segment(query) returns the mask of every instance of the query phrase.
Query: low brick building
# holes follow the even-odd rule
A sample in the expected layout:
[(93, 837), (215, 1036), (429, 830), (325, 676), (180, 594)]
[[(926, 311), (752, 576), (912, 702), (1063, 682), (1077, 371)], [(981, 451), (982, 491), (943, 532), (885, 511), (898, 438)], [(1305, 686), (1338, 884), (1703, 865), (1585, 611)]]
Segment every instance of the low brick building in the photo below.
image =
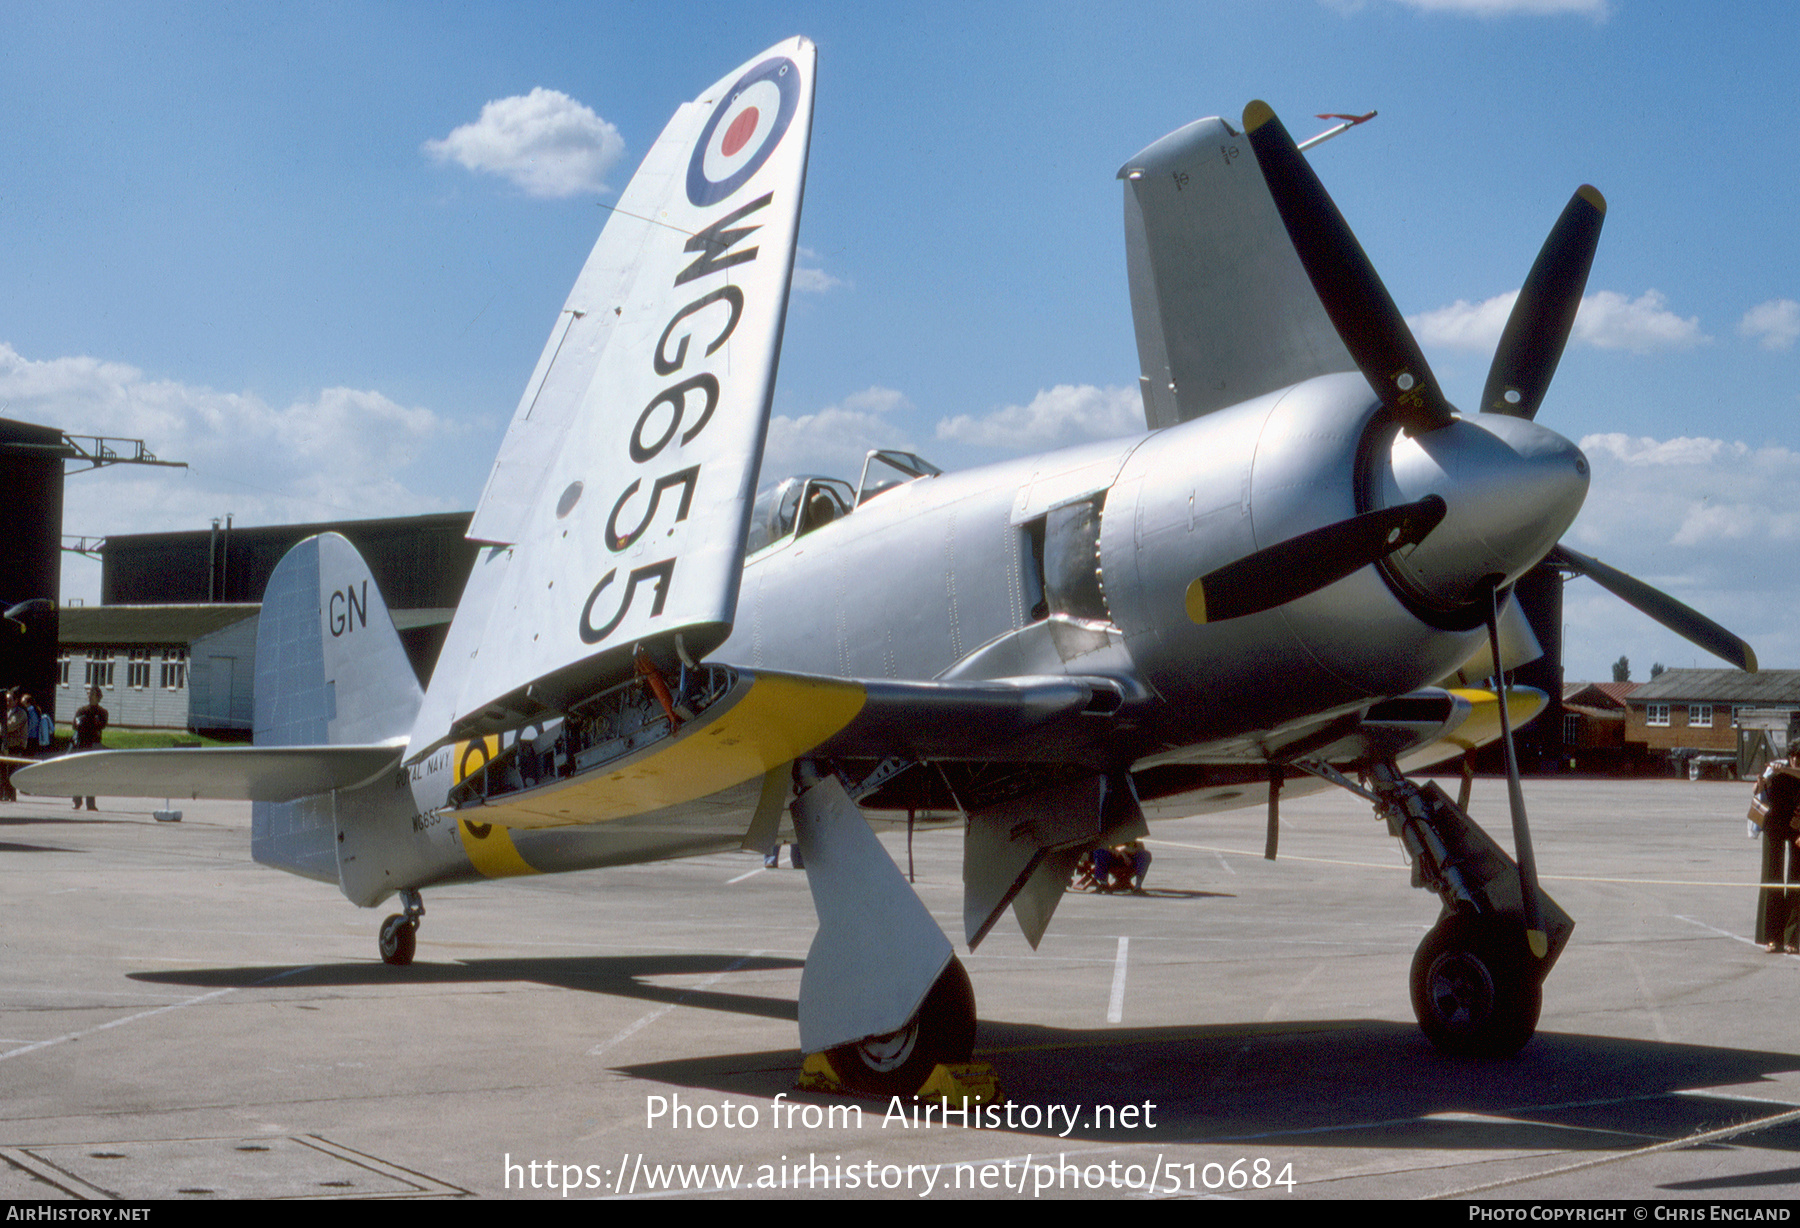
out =
[(1767, 669), (1754, 674), (1731, 669), (1670, 669), (1632, 691), (1627, 698), (1625, 741), (1644, 745), (1648, 751), (1676, 761), (1700, 755), (1737, 755), (1740, 741), (1735, 716), (1751, 709), (1800, 714), (1800, 670)]

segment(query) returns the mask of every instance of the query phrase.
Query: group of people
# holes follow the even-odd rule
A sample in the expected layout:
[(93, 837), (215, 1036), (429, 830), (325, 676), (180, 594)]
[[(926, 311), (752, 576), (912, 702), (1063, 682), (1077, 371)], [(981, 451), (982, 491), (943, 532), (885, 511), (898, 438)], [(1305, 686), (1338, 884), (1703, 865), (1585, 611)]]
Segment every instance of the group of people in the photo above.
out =
[(1113, 846), (1100, 845), (1082, 857), (1077, 864), (1072, 885), (1077, 890), (1096, 890), (1102, 893), (1126, 892), (1141, 893), (1152, 855), (1140, 839)]
[[(37, 706), (32, 695), (15, 687), (5, 693), (4, 714), (0, 722), (0, 801), (17, 802), (18, 794), (10, 779), (17, 761), (52, 754), (55, 742), (55, 722), (51, 714)], [(72, 723), (71, 752), (100, 749), (103, 733), (108, 723), (108, 712), (101, 704), (101, 689), (94, 687), (89, 689), (87, 705), (78, 710)], [(73, 798), (75, 808), (79, 809), (85, 800), (88, 810), (96, 809), (95, 798)]]
[(12, 760), (38, 757), (48, 753), (54, 744), (54, 721), (34, 703), (33, 696), (16, 687), (6, 691), (4, 715), (0, 720), (0, 733), (6, 762), (0, 764), (0, 800), (18, 801), (17, 793), (11, 782)]

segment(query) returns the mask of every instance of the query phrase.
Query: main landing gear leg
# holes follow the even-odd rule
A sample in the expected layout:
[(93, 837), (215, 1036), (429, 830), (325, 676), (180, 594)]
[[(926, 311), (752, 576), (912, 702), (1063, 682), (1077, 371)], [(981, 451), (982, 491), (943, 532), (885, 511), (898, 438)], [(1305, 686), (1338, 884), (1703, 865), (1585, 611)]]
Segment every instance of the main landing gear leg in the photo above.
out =
[(805, 772), (791, 813), (819, 923), (803, 972), (799, 1002), (800, 1044), (806, 1054), (824, 1052), (838, 1078), (854, 1090), (883, 1097), (915, 1093), (938, 1065), (969, 1061), (975, 1037), (975, 1004), (969, 980), (950, 943), (893, 862), (836, 776)]
[(415, 955), (417, 929), (425, 913), (421, 895), (415, 889), (404, 889), (399, 894), (405, 913), (390, 915), (380, 927), (378, 943), (381, 956), (384, 962), (390, 965), (401, 966), (411, 964)]
[(1411, 996), (1421, 1029), (1441, 1051), (1460, 1056), (1499, 1057), (1517, 1052), (1535, 1033), (1542, 1002), (1542, 984), (1573, 929), (1573, 920), (1546, 895), (1538, 893), (1550, 947), (1543, 960), (1533, 956), (1525, 939), (1519, 874), (1516, 863), (1435, 784), (1418, 785), (1390, 763), (1379, 765), (1367, 775), (1378, 813), (1405, 848), (1413, 866), (1413, 885), (1433, 890), (1443, 903), (1443, 914), (1416, 951), (1411, 972)]

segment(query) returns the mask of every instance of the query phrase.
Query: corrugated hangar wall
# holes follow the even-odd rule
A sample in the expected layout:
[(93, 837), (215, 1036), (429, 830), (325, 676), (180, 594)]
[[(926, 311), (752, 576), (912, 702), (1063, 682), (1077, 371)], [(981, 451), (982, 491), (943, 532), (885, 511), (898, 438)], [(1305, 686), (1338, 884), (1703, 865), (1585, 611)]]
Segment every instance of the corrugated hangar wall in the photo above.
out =
[(457, 604), (479, 548), (464, 538), (472, 513), (460, 512), (401, 518), (290, 525), (108, 536), (102, 567), (101, 600), (105, 605), (228, 602), (259, 602), (272, 570), (289, 549), (305, 538), (324, 532), (339, 532), (362, 553), (391, 608), (450, 608)]
[[(108, 536), (103, 556), (101, 590), (103, 605), (260, 602), (270, 574), (288, 550), (306, 538), (322, 532), (339, 532), (364, 556), (390, 610), (451, 610), (458, 604), (479, 548), (464, 537), (473, 514), (462, 512), (400, 518), (289, 525)], [(428, 681), (448, 629), (444, 623), (403, 630), (400, 635), (422, 683)]]
[[(0, 489), (5, 491), (6, 527), (0, 534), (0, 609), (39, 597), (59, 605), (64, 467), (61, 429), (0, 419)], [(21, 687), (47, 708), (54, 704), (57, 667), (58, 619), (55, 609), (29, 617), (24, 631), (10, 623), (0, 624), (0, 688)], [(65, 721), (72, 714), (59, 714)]]

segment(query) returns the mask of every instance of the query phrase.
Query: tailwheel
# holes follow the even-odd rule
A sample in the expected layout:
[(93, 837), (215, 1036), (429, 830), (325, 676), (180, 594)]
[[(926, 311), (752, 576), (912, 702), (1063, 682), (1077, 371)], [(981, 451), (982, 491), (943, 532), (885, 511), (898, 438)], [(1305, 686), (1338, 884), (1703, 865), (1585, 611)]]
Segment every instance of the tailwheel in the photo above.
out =
[(1417, 1019), (1423, 1031), (1438, 1049), (1454, 1056), (1503, 1057), (1517, 1052), (1534, 1035), (1542, 1005), (1541, 983), (1529, 966), (1523, 932), (1515, 922), (1486, 920), (1458, 912), (1441, 920), (1420, 944), (1411, 967), (1411, 991)]
[(378, 943), (381, 957), (386, 964), (398, 966), (409, 965), (413, 960), (416, 948), (417, 923), (402, 914), (394, 914), (385, 919), (380, 929)]
[(883, 1097), (912, 1094), (921, 1087), (937, 1065), (968, 1062), (972, 1054), (976, 1022), (975, 1003), (970, 979), (960, 961), (954, 957), (935, 983), (917, 1014), (898, 1031), (841, 1045), (826, 1051), (833, 1069), (846, 1086), (866, 1094)]

